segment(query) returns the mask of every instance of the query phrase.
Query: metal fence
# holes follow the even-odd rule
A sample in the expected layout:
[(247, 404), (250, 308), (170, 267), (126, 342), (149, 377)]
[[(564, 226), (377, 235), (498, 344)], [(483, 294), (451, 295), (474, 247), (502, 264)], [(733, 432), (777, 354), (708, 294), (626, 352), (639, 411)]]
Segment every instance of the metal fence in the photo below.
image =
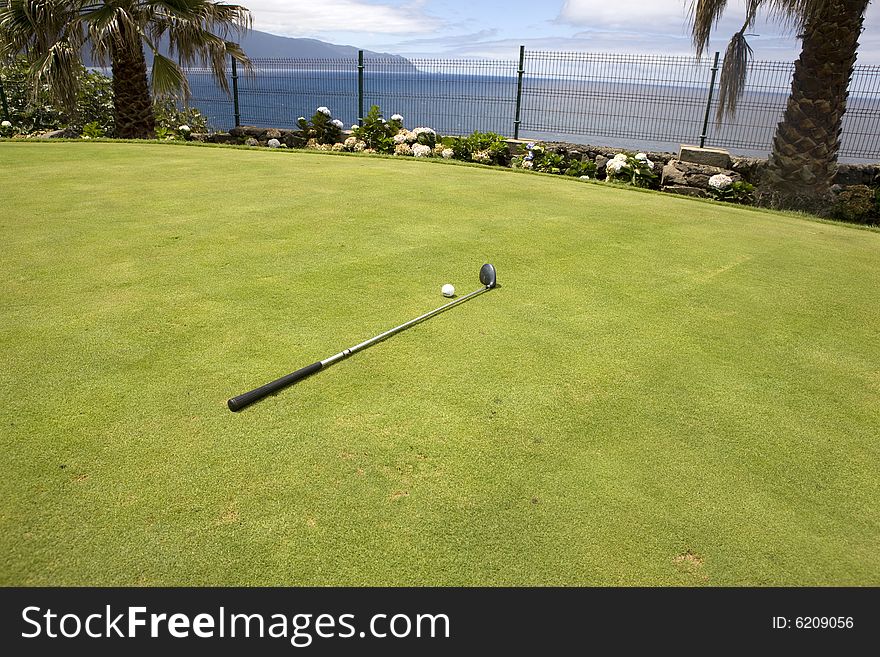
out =
[[(791, 63), (751, 61), (745, 89), (735, 117), (716, 122), (718, 53), (712, 58), (530, 51), (521, 46), (518, 58), (508, 60), (403, 58), (397, 57), (330, 59), (255, 59), (252, 74), (229, 69), (231, 96), (221, 91), (207, 69), (192, 68), (187, 71), (192, 91), (190, 104), (202, 110), (215, 130), (239, 125), (292, 128), (299, 116), (311, 116), (319, 105), (328, 106), (347, 126), (358, 122), (373, 103), (387, 115), (402, 113), (408, 126), (427, 125), (444, 134), (467, 134), (477, 129), (520, 138), (572, 141), (646, 150), (675, 150), (680, 142), (722, 147), (745, 154), (767, 155), (789, 94), (793, 68)], [(847, 111), (843, 119), (840, 156), (844, 160), (880, 160), (880, 66), (856, 66), (850, 84)]]
[[(293, 126), (298, 116), (310, 116), (318, 105), (327, 106), (348, 125), (358, 122), (372, 103), (379, 105), (386, 114), (401, 113), (409, 126), (428, 125), (444, 134), (466, 134), (478, 129), (521, 138), (574, 141), (648, 150), (674, 150), (680, 142), (722, 147), (746, 154), (767, 155), (789, 94), (793, 68), (791, 63), (751, 61), (745, 90), (735, 117), (716, 122), (718, 53), (712, 58), (530, 51), (521, 47), (517, 60), (366, 58), (330, 60), (300, 59), (255, 59), (253, 75), (239, 77), (240, 116), (233, 116), (233, 100), (220, 93), (205, 69), (189, 70), (194, 93), (191, 103), (200, 108), (217, 128), (241, 124), (280, 127)], [(843, 118), (841, 159), (880, 159), (880, 66), (856, 66), (849, 90), (848, 111)]]

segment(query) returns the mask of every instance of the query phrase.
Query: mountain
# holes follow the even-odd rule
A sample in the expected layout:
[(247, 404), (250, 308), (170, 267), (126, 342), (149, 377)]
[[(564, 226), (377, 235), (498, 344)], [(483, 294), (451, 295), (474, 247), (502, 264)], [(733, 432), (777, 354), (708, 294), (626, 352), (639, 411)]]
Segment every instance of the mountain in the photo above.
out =
[[(283, 37), (255, 30), (251, 30), (243, 36), (240, 43), (246, 54), (251, 58), (305, 58), (328, 59), (342, 59), (357, 58), (359, 49), (353, 46), (333, 44), (314, 39)], [(364, 50), (364, 57), (402, 60), (406, 60), (402, 56)]]
[[(252, 59), (277, 58), (306, 59), (357, 59), (359, 49), (353, 46), (333, 44), (314, 39), (283, 37), (255, 30), (251, 30), (241, 37), (240, 43), (245, 53)], [(407, 59), (399, 55), (364, 50), (364, 58), (373, 59), (377, 58), (392, 62), (396, 70), (414, 68)], [(89, 50), (84, 48), (83, 63), (88, 67), (99, 66), (94, 61)], [(167, 40), (163, 39), (160, 43), (160, 50), (167, 54)], [(145, 56), (149, 66), (152, 62), (152, 53), (147, 50)]]

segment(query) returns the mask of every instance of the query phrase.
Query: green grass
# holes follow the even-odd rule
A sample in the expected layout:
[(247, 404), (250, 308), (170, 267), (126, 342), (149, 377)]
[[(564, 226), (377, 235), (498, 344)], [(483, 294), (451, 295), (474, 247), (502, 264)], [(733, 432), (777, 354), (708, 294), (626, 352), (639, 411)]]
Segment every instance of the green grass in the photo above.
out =
[[(531, 174), (387, 159), (146, 144), (2, 144), (0, 379), (3, 473), (0, 489), (0, 584), (35, 585), (429, 585), (880, 585), (880, 339), (880, 233), (743, 208)], [(441, 305), (440, 284), (452, 281), (461, 293), (476, 289), (478, 267), (487, 260), (496, 264), (502, 286), (234, 415), (224, 400)]]

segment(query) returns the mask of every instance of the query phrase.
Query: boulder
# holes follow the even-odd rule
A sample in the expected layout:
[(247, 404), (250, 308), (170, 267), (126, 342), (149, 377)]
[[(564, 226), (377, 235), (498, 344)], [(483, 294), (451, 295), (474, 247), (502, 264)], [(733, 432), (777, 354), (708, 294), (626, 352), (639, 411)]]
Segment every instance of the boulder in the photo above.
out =
[(238, 126), (229, 130), (229, 134), (235, 137), (244, 138), (252, 138), (260, 140), (264, 138), (267, 131), (267, 129), (254, 126)]
[(730, 154), (726, 151), (720, 149), (708, 148), (701, 148), (697, 146), (681, 145), (678, 159), (681, 161), (691, 163), (708, 166), (717, 167), (721, 169), (729, 169), (731, 162)]
[(683, 171), (676, 166), (677, 162), (678, 161), (672, 160), (662, 168), (661, 187), (675, 185), (686, 185), (686, 178)]

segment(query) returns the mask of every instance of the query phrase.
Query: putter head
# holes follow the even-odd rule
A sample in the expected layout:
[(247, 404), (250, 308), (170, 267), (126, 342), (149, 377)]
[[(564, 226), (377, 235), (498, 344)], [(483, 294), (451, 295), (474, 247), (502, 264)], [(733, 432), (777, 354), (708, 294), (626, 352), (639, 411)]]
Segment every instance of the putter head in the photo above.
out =
[(497, 282), (496, 275), (496, 271), (493, 265), (486, 263), (481, 268), (479, 274), (480, 282), (488, 288), (494, 288)]

